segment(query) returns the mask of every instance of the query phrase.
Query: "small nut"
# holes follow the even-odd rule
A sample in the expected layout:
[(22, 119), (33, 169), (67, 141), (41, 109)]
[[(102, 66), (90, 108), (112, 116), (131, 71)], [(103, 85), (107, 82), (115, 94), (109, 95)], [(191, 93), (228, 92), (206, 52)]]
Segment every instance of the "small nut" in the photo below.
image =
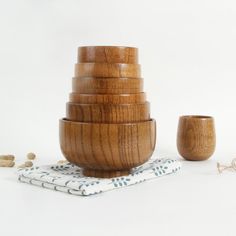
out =
[(0, 167), (13, 167), (15, 164), (15, 162), (11, 160), (0, 160)]
[(26, 168), (25, 164), (22, 164), (17, 167), (18, 168)]
[(67, 160), (60, 160), (56, 163), (58, 164), (62, 164), (67, 163)]
[(27, 159), (30, 160), (34, 160), (36, 157), (37, 156), (33, 153), (31, 152), (27, 154)]
[(13, 155), (0, 155), (0, 160), (9, 160), (13, 161), (15, 158), (15, 156)]
[(25, 167), (32, 167), (33, 166), (33, 162), (31, 161), (27, 161), (24, 163)]
[(31, 161), (26, 161), (26, 162), (18, 166), (18, 168), (23, 168), (32, 167), (33, 166), (33, 162)]

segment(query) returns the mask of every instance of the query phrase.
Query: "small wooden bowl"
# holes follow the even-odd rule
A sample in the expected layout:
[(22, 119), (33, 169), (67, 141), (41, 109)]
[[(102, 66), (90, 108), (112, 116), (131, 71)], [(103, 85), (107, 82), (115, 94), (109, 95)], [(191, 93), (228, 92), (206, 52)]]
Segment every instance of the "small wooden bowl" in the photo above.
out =
[(72, 103), (68, 102), (66, 109), (66, 119), (73, 121), (86, 122), (109, 123), (116, 123), (135, 122), (149, 120), (150, 118), (150, 106), (149, 102), (142, 103), (136, 104), (84, 104)]
[(127, 78), (113, 78), (105, 79), (93, 77), (77, 77), (72, 79), (72, 91), (77, 93), (90, 94), (107, 94), (107, 93), (111, 94), (134, 93), (138, 93), (143, 91), (143, 79)]
[(60, 122), (60, 143), (61, 149), (66, 159), (70, 162), (83, 168), (83, 175), (88, 176), (106, 178), (120, 176), (129, 174), (130, 169), (140, 165), (147, 161), (151, 156), (154, 150), (156, 141), (156, 125), (155, 120), (150, 120), (142, 122), (119, 124), (89, 123), (73, 122), (63, 119)]
[(85, 47), (79, 47), (78, 50), (78, 63), (88, 63), (92, 62), (97, 63), (120, 63), (137, 64), (138, 62), (138, 49), (133, 47), (110, 46), (87, 46)]
[(91, 104), (98, 104), (102, 103), (107, 104), (127, 104), (140, 103), (144, 103), (146, 100), (146, 95), (143, 91), (142, 93), (130, 94), (84, 94), (74, 93), (70, 93), (69, 98), (70, 102), (74, 103)]
[(129, 64), (113, 63), (107, 64), (109, 63), (77, 63), (79, 64), (75, 64), (75, 77), (117, 77), (140, 78), (141, 76), (141, 69), (139, 64)]

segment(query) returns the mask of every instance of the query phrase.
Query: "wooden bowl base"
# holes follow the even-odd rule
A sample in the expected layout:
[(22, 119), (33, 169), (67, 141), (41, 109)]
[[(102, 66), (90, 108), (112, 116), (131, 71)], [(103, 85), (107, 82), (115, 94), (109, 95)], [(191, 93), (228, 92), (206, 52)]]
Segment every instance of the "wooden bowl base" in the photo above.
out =
[(83, 171), (83, 175), (87, 177), (105, 178), (110, 178), (123, 176), (131, 174), (130, 173), (130, 171), (128, 170), (111, 171), (99, 170), (88, 169), (84, 169)]

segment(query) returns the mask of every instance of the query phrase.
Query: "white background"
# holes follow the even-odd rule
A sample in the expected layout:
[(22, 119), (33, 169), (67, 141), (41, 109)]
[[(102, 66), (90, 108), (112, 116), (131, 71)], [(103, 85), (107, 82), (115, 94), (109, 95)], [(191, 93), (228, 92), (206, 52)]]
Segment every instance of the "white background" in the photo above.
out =
[(215, 117), (217, 137), (217, 148), (214, 156), (208, 162), (194, 163), (184, 162), (182, 171), (179, 175), (168, 177), (141, 185), (90, 198), (74, 197), (17, 183), (13, 173), (16, 169), (6, 170), (0, 169), (0, 235), (12, 235), (17, 232), (27, 235), (35, 231), (33, 235), (46, 235), (72, 233), (115, 235), (137, 234), (184, 235), (235, 235), (233, 224), (236, 218), (235, 185), (236, 173), (226, 173), (221, 176), (217, 175), (215, 165), (217, 160), (228, 163), (232, 157), (236, 157), (236, 106), (236, 3), (232, 0), (177, 0), (149, 0), (143, 1), (121, 0), (117, 1), (105, 0), (94, 1), (50, 0), (32, 1), (0, 0), (0, 153), (14, 153), (18, 162), (23, 162), (26, 152), (33, 151), (38, 155), (39, 163), (52, 163), (62, 158), (58, 138), (58, 120), (65, 115), (65, 104), (68, 100), (78, 45), (114, 45), (135, 46), (139, 48), (140, 61), (148, 99), (151, 103), (151, 116), (157, 120), (158, 130), (157, 155), (178, 158), (176, 147), (176, 131), (179, 116), (185, 114), (196, 114), (211, 115)]

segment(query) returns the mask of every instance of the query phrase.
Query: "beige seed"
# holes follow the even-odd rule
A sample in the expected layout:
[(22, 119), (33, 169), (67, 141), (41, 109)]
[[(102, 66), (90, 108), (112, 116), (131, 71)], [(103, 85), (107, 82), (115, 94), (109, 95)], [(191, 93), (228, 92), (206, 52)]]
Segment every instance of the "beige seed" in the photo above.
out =
[(31, 161), (26, 161), (26, 162), (18, 166), (18, 168), (23, 168), (32, 167), (33, 166), (33, 162)]
[(24, 163), (25, 167), (32, 167), (33, 166), (33, 162), (31, 161), (27, 161)]
[(0, 160), (0, 167), (13, 167), (15, 164), (15, 162), (11, 160)]
[(15, 156), (13, 155), (0, 155), (0, 160), (9, 160), (13, 161), (15, 158)]
[(67, 160), (60, 160), (56, 163), (58, 164), (62, 164), (67, 163)]
[(25, 164), (22, 164), (17, 167), (18, 168), (26, 168)]
[(34, 160), (36, 157), (37, 156), (33, 153), (31, 152), (27, 154), (27, 159), (30, 160)]

